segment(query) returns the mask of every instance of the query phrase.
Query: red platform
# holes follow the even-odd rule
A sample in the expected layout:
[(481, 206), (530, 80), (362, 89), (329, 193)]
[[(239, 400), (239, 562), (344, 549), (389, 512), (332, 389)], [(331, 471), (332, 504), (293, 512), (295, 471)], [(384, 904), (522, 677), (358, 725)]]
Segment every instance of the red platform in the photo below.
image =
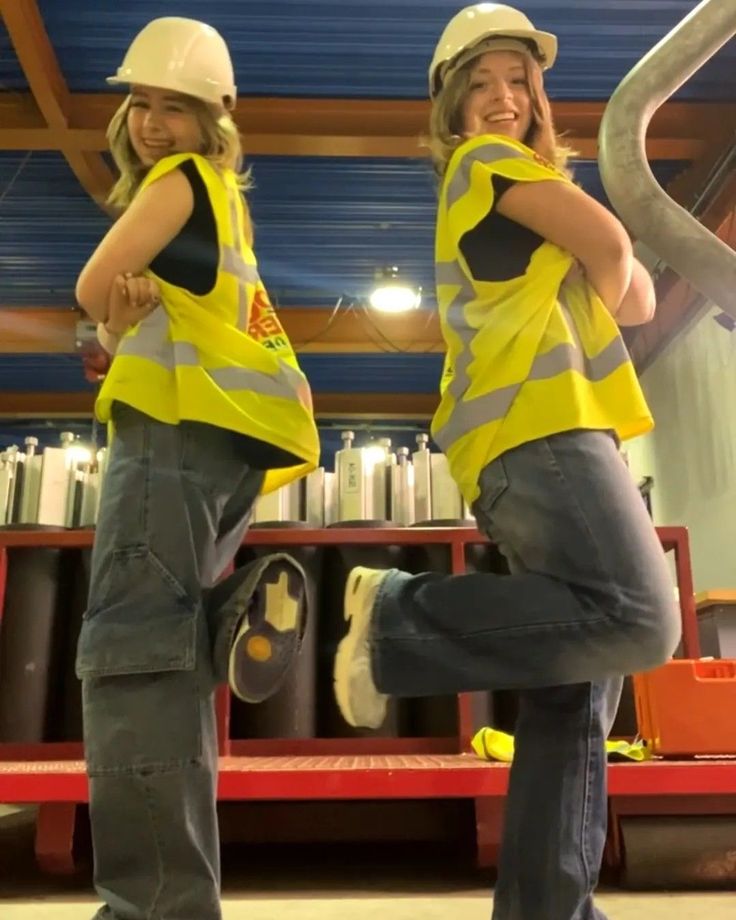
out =
[[(229, 694), (223, 689), (217, 697), (220, 734), (220, 774), (218, 795), (221, 800), (310, 800), (472, 798), (476, 803), (478, 854), (481, 865), (494, 865), (500, 839), (502, 809), (509, 773), (506, 765), (483, 763), (468, 752), (472, 726), (469, 698), (459, 697), (459, 736), (450, 738), (324, 739), (257, 741), (232, 741), (229, 737)], [(73, 869), (72, 847), (76, 804), (87, 801), (87, 783), (79, 744), (0, 744), (0, 802), (40, 803), (36, 853), (43, 868), (61, 873)], [(736, 813), (736, 759), (613, 765), (609, 768), (612, 814), (697, 813), (697, 802), (702, 800), (702, 813)], [(450, 548), (453, 572), (462, 573), (465, 567), (465, 545), (487, 542), (474, 528), (280, 530), (252, 530), (245, 543), (280, 547), (292, 545), (443, 544)], [(683, 619), (683, 646), (686, 657), (700, 657), (687, 533), (686, 528), (659, 528), (658, 533), (665, 549), (674, 552)], [(8, 548), (42, 546), (77, 548), (92, 546), (92, 531), (56, 532), (0, 531), (0, 617), (2, 613)], [(621, 859), (614, 820), (610, 852)]]
[[(466, 798), (505, 796), (509, 770), (508, 765), (483, 762), (472, 754), (437, 755), (409, 754), (402, 755), (257, 756), (221, 757), (218, 796), (221, 800), (326, 800), (364, 798), (375, 799)], [(699, 795), (736, 796), (736, 758), (732, 760), (653, 762), (638, 764), (618, 764), (609, 766), (609, 793), (612, 797), (685, 796)], [(66, 802), (82, 803), (87, 801), (87, 781), (82, 760), (52, 761), (0, 761), (0, 800), (7, 803)]]

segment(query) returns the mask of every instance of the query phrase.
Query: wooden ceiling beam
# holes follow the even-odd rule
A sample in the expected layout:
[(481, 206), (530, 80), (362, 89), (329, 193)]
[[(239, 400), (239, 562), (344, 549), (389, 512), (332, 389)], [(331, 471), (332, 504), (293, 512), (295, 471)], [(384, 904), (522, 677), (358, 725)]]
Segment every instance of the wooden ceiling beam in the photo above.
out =
[(17, 57), (38, 107), (50, 128), (63, 128), (68, 125), (69, 93), (43, 22), (36, 0), (0, 0), (0, 14), (4, 20)]
[[(426, 102), (394, 100), (244, 99), (240, 99), (235, 117), (243, 132), (244, 149), (250, 154), (322, 156), (420, 157), (426, 155), (420, 139), (426, 130), (429, 109)], [(42, 126), (34, 116), (32, 99), (21, 93), (0, 102), (0, 149), (56, 149), (100, 152), (107, 149), (105, 128), (122, 98), (117, 94), (78, 94), (68, 97), (68, 121)], [(736, 123), (736, 103), (666, 103), (655, 115), (648, 134), (647, 148), (650, 159), (696, 160), (723, 136), (724, 126)], [(553, 105), (558, 128), (585, 159), (595, 158), (603, 103), (558, 102)], [(0, 0), (1, 5), (13, 0)]]
[[(416, 420), (431, 418), (439, 402), (438, 394), (348, 393), (314, 393), (314, 410), (317, 418), (386, 419)], [(13, 392), (0, 392), (0, 418), (6, 419), (55, 418), (91, 418), (94, 402), (94, 393), (90, 391), (69, 393)]]
[(378, 419), (430, 419), (439, 405), (439, 393), (321, 393), (317, 392), (313, 394), (315, 416), (319, 419), (323, 418)]
[[(88, 194), (102, 205), (113, 181), (113, 176), (99, 153), (91, 152), (80, 153), (78, 149), (68, 143), (71, 104), (68, 89), (43, 22), (36, 0), (0, 0), (0, 11), (19, 62), (28, 82), (35, 103), (50, 132), (58, 139), (58, 148), (66, 157), (71, 168)], [(28, 111), (29, 101), (21, 99), (21, 105)], [(28, 146), (29, 150), (39, 148)]]
[(0, 92), (0, 128), (10, 134), (28, 131), (42, 131), (48, 134), (49, 130), (46, 122), (33, 95), (27, 92)]
[[(362, 99), (259, 98), (240, 97), (234, 116), (246, 139), (253, 134), (281, 136), (299, 135), (350, 136), (418, 138), (427, 131), (430, 109), (428, 102), (421, 100), (384, 100)], [(720, 135), (724, 126), (724, 117), (731, 126), (736, 118), (736, 103), (668, 102), (654, 114), (648, 133), (651, 138), (692, 139)], [(605, 106), (604, 102), (553, 101), (552, 105), (557, 129), (561, 133), (569, 132), (573, 143), (579, 138), (597, 138)], [(104, 130), (124, 97), (117, 94), (101, 93), (97, 94), (76, 94), (69, 100), (74, 126)]]
[(75, 352), (75, 329), (79, 315), (76, 311), (54, 308), (27, 308), (1, 307), (0, 312), (0, 354), (70, 354)]
[[(279, 309), (279, 317), (297, 353), (328, 354), (398, 352), (425, 353), (442, 353), (444, 349), (436, 311), (424, 310), (398, 315), (370, 313), (355, 309), (333, 315), (333, 308), (292, 307)], [(1, 307), (0, 312), (0, 354), (70, 354), (76, 351), (76, 325), (81, 315), (75, 310), (55, 308)]]
[[(246, 156), (277, 156), (395, 158), (399, 159), (426, 158), (427, 154), (415, 137), (386, 137), (299, 135), (275, 135), (251, 134), (243, 139)], [(62, 132), (42, 128), (9, 129), (0, 126), (0, 150), (35, 151), (65, 151), (68, 159), (72, 152), (87, 151), (96, 157), (104, 148), (104, 134), (93, 129), (74, 129)], [(691, 161), (700, 158), (707, 149), (707, 142), (701, 139), (655, 138), (647, 142), (647, 154), (650, 161), (663, 160)], [(598, 145), (596, 138), (575, 138), (574, 147), (581, 159), (590, 160), (597, 159)]]

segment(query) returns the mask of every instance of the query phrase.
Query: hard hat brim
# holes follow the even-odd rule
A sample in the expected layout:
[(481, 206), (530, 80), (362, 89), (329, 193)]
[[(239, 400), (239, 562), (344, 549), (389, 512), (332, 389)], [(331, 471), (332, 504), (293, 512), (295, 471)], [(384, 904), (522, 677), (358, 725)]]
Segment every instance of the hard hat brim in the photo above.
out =
[(237, 88), (232, 86), (232, 92), (221, 97), (208, 93), (199, 93), (190, 88), (184, 88), (176, 80), (166, 81), (144, 74), (136, 75), (130, 74), (122, 76), (119, 71), (118, 74), (107, 77), (105, 82), (113, 86), (130, 86), (134, 84), (154, 87), (158, 89), (168, 90), (186, 96), (190, 96), (213, 106), (228, 110), (233, 108), (237, 97)]
[[(520, 41), (527, 45), (544, 71), (549, 70), (555, 63), (558, 51), (558, 43), (557, 38), (554, 34), (534, 29), (493, 29), (478, 37), (473, 47), (482, 45), (496, 38), (501, 39), (508, 38)], [(454, 68), (454, 64), (463, 52), (471, 49), (458, 49), (457, 54), (438, 64), (434, 70), (430, 90), (431, 97), (435, 97), (440, 91), (448, 75)]]

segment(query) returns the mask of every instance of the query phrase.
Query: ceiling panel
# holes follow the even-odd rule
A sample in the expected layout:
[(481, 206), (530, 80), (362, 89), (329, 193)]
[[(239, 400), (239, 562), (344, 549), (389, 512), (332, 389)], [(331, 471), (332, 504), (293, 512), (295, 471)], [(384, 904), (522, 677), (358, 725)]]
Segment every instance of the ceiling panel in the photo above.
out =
[[(200, 0), (178, 0), (174, 8), (169, 0), (128, 0), (121, 4), (101, 4), (85, 0), (41, 0), (40, 6), (64, 72), (73, 90), (93, 92), (105, 90), (104, 78), (114, 71), (133, 36), (151, 18), (173, 14), (205, 19), (223, 33), (230, 45), (241, 95), (403, 98), (426, 97), (426, 71), (436, 42), (446, 21), (464, 4), (455, 0), (299, 0), (210, 0), (204, 8)], [(525, 0), (522, 6), (538, 27), (559, 34), (561, 57), (547, 79), (551, 96), (560, 99), (605, 99), (636, 62), (698, 4), (695, 0)], [(732, 78), (736, 61), (736, 43), (731, 43), (681, 94), (686, 97), (701, 99), (736, 99), (736, 83)]]
[(27, 90), (28, 86), (2, 19), (0, 17), (0, 91), (20, 91)]
[[(256, 228), (256, 250), (261, 272), (275, 302), (281, 306), (334, 306), (341, 296), (348, 300), (368, 296), (376, 269), (395, 264), (424, 289), (424, 306), (433, 307), (433, 252), (435, 181), (428, 161), (382, 159), (257, 157), (252, 159), (254, 187), (250, 194)], [(86, 195), (60, 154), (0, 152), (0, 306), (72, 306), (76, 276), (108, 226), (107, 219)], [(582, 160), (577, 166), (576, 179), (592, 194), (604, 199), (596, 163)], [(652, 164), (661, 182), (666, 183), (686, 166), (677, 161)]]

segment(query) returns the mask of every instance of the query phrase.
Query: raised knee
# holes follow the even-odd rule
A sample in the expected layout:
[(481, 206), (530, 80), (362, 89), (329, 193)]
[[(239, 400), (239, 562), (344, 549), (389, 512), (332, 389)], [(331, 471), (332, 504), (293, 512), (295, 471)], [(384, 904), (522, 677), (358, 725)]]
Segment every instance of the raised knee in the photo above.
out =
[(645, 603), (639, 605), (630, 614), (628, 633), (632, 643), (635, 667), (630, 668), (632, 672), (646, 671), (660, 666), (671, 659), (679, 644), (681, 636), (681, 616), (672, 589), (668, 585), (667, 589), (652, 593)]

